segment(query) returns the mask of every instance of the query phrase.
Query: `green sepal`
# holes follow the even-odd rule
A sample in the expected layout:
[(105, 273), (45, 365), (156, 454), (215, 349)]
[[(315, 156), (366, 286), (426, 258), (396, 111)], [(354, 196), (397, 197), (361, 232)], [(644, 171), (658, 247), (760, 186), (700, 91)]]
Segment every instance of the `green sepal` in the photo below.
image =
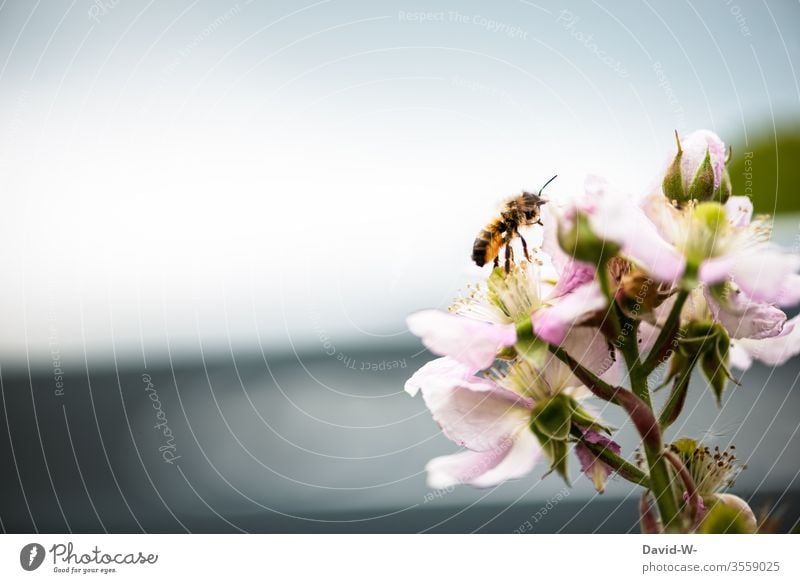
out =
[(572, 415), (572, 422), (582, 428), (600, 432), (604, 432), (610, 436), (612, 432), (612, 427), (601, 424), (585, 409), (575, 403)]
[(667, 380), (677, 378), (681, 371), (686, 369), (694, 364), (698, 364), (712, 391), (719, 406), (728, 380), (735, 380), (729, 370), (730, 337), (725, 329), (718, 323), (710, 321), (692, 321), (683, 328), (683, 337), (680, 342), (679, 348), (672, 360)]
[(701, 362), (701, 369), (706, 378), (719, 406), (721, 406), (721, 399), (728, 380), (733, 378), (728, 368), (729, 360), (730, 339), (727, 333), (720, 326), (720, 332), (716, 337), (714, 348), (704, 353)]
[(662, 183), (662, 190), (667, 199), (671, 202), (677, 202), (679, 207), (688, 200), (684, 192), (681, 167), (683, 153), (677, 131), (675, 133), (678, 149), (675, 157), (667, 170)]
[(564, 395), (558, 395), (550, 399), (537, 404), (531, 412), (531, 425), (535, 427), (538, 432), (551, 440), (566, 441), (569, 437), (572, 419), (575, 408), (575, 404), (574, 400)]
[(508, 347), (504, 347), (499, 350), (497, 354), (497, 358), (501, 360), (512, 361), (516, 358), (518, 354), (516, 350), (513, 346)]
[(720, 184), (715, 193), (715, 199), (722, 204), (725, 204), (732, 194), (732, 184), (729, 172), (726, 165), (723, 171)]
[(620, 248), (617, 244), (603, 239), (593, 232), (587, 215), (581, 212), (577, 212), (573, 223), (569, 229), (560, 224), (558, 228), (558, 241), (564, 252), (577, 260), (600, 266), (619, 252)]
[(530, 427), (532, 432), (539, 442), (543, 451), (549, 460), (551, 464), (548, 470), (543, 477), (555, 472), (560, 475), (567, 485), (571, 485), (568, 474), (568, 458), (569, 446), (567, 441), (556, 440), (551, 438), (539, 431), (535, 424), (531, 423)]
[(533, 332), (532, 322), (529, 317), (525, 319), (517, 324), (517, 341), (514, 346), (517, 354), (524, 358), (530, 365), (537, 369), (541, 369), (545, 364), (549, 355), (548, 343), (536, 336)]
[(714, 177), (714, 172), (710, 156), (710, 151), (707, 147), (706, 154), (691, 183), (688, 190), (688, 198), (700, 201), (709, 201), (713, 199), (715, 190)]

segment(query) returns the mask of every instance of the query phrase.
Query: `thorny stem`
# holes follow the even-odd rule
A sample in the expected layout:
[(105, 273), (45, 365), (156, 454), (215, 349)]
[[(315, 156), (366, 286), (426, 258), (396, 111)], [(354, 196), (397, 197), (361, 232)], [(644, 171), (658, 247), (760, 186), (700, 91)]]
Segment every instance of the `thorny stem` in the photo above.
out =
[(618, 388), (613, 386), (599, 378), (599, 377), (584, 367), (570, 355), (560, 347), (553, 345), (549, 345), (549, 351), (566, 364), (577, 378), (598, 397), (606, 401), (620, 404), (616, 395)]
[[(663, 454), (663, 447), (658, 423), (649, 405), (633, 392), (621, 387), (615, 387), (607, 383), (581, 365), (570, 355), (562, 349), (551, 345), (549, 350), (570, 368), (577, 378), (599, 398), (617, 404), (626, 410), (642, 439), (643, 446), (650, 470), (650, 483), (666, 532), (680, 532), (679, 507), (674, 491), (671, 487), (671, 478)], [(640, 376), (639, 366), (634, 365), (634, 372), (631, 376), (631, 382), (636, 392), (647, 392), (647, 377)]]
[(603, 445), (589, 442), (583, 438), (583, 432), (577, 427), (573, 426), (572, 433), (587, 448), (606, 464), (614, 469), (616, 473), (625, 479), (649, 489), (649, 481), (647, 475), (635, 465), (629, 462)]
[(652, 409), (651, 399), (647, 381), (647, 374), (643, 371), (637, 344), (638, 328), (638, 322), (629, 320), (625, 322), (623, 330), (627, 331), (619, 344), (619, 348), (625, 361), (630, 379), (631, 387), (633, 391), (646, 405)]
[(672, 351), (672, 345), (680, 326), (680, 316), (684, 305), (689, 295), (689, 291), (681, 289), (678, 293), (670, 313), (642, 367), (644, 374), (649, 375)]

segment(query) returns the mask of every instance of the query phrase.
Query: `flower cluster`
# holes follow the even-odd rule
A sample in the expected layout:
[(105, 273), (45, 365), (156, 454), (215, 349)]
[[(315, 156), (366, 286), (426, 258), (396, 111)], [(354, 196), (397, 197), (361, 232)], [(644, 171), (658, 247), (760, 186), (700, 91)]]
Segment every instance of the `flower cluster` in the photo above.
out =
[[(567, 481), (567, 461), (571, 450), (600, 493), (612, 472), (644, 486), (642, 524), (666, 532), (716, 529), (753, 531), (755, 522), (743, 501), (726, 520), (709, 520), (713, 508), (734, 508), (731, 496), (717, 492), (729, 484), (728, 453), (716, 455), (702, 444), (686, 439), (665, 447), (660, 434), (678, 418), (686, 401), (690, 377), (698, 369), (719, 402), (733, 377), (732, 368), (746, 369), (756, 360), (778, 366), (800, 351), (800, 319), (788, 319), (782, 308), (800, 303), (800, 258), (771, 244), (769, 219), (754, 216), (750, 199), (733, 194), (726, 166), (729, 156), (722, 141), (711, 131), (698, 131), (676, 140), (675, 148), (653, 191), (636, 196), (624, 193), (597, 176), (587, 177), (584, 192), (567, 200), (550, 196), (527, 236), (541, 243), (525, 253), (526, 260), (494, 268), (483, 283), (474, 285), (445, 312), (428, 309), (408, 316), (408, 327), (438, 359), (425, 365), (405, 383), (410, 395), (421, 393), (436, 422), (464, 451), (430, 460), (427, 467), (429, 486), (440, 489), (462, 483), (486, 488), (528, 474), (541, 459)], [(627, 462), (609, 428), (585, 402), (594, 396), (624, 408), (642, 437), (642, 464)], [(662, 410), (653, 410), (650, 381), (663, 369), (658, 385), (672, 387)], [(517, 245), (514, 230), (507, 228), (502, 245)], [(659, 513), (653, 516), (648, 499), (652, 494)]]

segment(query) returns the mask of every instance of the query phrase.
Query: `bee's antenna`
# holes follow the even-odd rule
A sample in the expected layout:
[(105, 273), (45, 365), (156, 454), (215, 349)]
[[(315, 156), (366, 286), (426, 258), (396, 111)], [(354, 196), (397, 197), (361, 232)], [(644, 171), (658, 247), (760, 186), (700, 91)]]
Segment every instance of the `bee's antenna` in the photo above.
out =
[(547, 181), (540, 189), (539, 193), (537, 194), (541, 195), (543, 190), (554, 180), (557, 178), (557, 175), (555, 175)]

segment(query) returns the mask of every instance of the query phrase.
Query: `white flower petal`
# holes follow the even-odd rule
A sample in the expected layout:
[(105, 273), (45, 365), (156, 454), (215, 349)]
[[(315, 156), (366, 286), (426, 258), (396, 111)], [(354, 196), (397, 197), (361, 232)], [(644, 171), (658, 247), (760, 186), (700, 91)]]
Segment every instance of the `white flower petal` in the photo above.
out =
[(786, 314), (781, 310), (770, 304), (762, 302), (754, 302), (739, 290), (733, 290), (726, 299), (726, 305), (718, 305), (712, 297), (707, 297), (708, 307), (712, 314), (725, 328), (732, 338), (742, 338), (761, 339), (776, 336), (780, 334), (787, 319)]
[(590, 264), (572, 259), (570, 258), (565, 265), (559, 276), (558, 281), (552, 293), (552, 297), (557, 297), (566, 294), (587, 283), (592, 281), (595, 277), (596, 270), (594, 266)]
[(520, 478), (531, 472), (542, 453), (541, 447), (535, 437), (527, 428), (523, 428), (516, 437), (512, 446), (505, 457), (495, 466), (471, 481), (472, 485), (479, 487), (491, 487), (508, 480)]
[(747, 351), (750, 357), (772, 366), (778, 366), (782, 365), (795, 355), (800, 354), (800, 316), (796, 316), (785, 324), (783, 331), (779, 336), (758, 340), (748, 339), (737, 340), (735, 344)]
[(527, 425), (532, 401), (500, 386), (493, 382), (473, 375), (474, 371), (449, 358), (445, 357), (426, 364), (406, 383), (406, 390), (413, 395), (420, 389), (426, 404), (434, 419), (441, 427), (446, 436), (457, 443), (477, 451), (496, 449), (511, 438), (520, 428)]
[(587, 199), (582, 208), (588, 213), (593, 231), (602, 238), (615, 242), (621, 246), (622, 252), (641, 267), (656, 280), (664, 282), (673, 282), (681, 276), (685, 268), (685, 258), (676, 248), (663, 239), (656, 226), (639, 206), (634, 198), (609, 187), (605, 181), (596, 177), (588, 177), (586, 183)]
[(481, 369), (489, 368), (494, 361), (498, 350), (503, 347), (512, 346), (516, 341), (516, 330), (513, 324), (504, 325), (478, 321), (472, 319), (435, 310), (424, 310), (408, 316), (407, 323), (410, 331), (421, 338), (424, 345), (434, 354), (452, 357), (468, 365)]
[(459, 484), (468, 484), (479, 487), (491, 487), (508, 480), (523, 477), (531, 471), (541, 454), (541, 448), (533, 435), (528, 430), (522, 430), (513, 440), (496, 449), (484, 452), (476, 452), (468, 451), (435, 458), (425, 466), (428, 473), (428, 486), (437, 489), (447, 488)]
[(800, 303), (800, 275), (796, 274), (792, 274), (786, 278), (778, 291), (775, 301), (776, 304), (782, 306), (793, 306)]
[(800, 256), (785, 252), (771, 245), (764, 244), (748, 250), (735, 252), (705, 261), (700, 265), (699, 276), (701, 281), (708, 284), (718, 283), (732, 277), (735, 283), (754, 301), (773, 303), (783, 296), (787, 297), (786, 288), (789, 282), (796, 281), (794, 276), (800, 267)]
[(466, 451), (454, 454), (437, 457), (429, 461), (426, 466), (428, 486), (433, 489), (442, 489), (461, 484), (470, 484), (477, 477), (499, 464), (511, 448), (510, 444), (505, 448), (480, 452)]
[(750, 224), (753, 212), (753, 205), (751, 199), (746, 196), (731, 196), (727, 201), (724, 206), (727, 217), (730, 224), (735, 227), (746, 227)]
[(558, 273), (563, 272), (566, 266), (572, 259), (568, 254), (563, 251), (558, 241), (558, 224), (562, 220), (552, 201), (541, 208), (541, 219), (543, 224), (542, 249), (549, 257), (554, 267)]
[[(623, 245), (622, 252), (635, 262), (657, 281), (671, 283), (679, 279), (682, 275), (686, 266), (686, 261), (683, 255), (673, 246), (664, 241), (655, 229), (649, 226), (645, 227), (632, 229)], [(643, 214), (642, 218), (636, 220), (645, 220)]]
[(786, 323), (780, 336), (758, 340), (753, 340), (746, 338), (735, 341), (738, 345), (746, 350), (750, 357), (772, 366), (780, 366), (795, 355), (800, 354), (800, 316), (796, 316)]
[(601, 375), (610, 369), (616, 360), (609, 349), (608, 341), (598, 328), (591, 327), (573, 327), (560, 345), (583, 366), (595, 374)]
[(435, 390), (448, 389), (455, 385), (459, 384), (472, 390), (479, 391), (487, 391), (495, 389), (495, 384), (484, 378), (474, 376), (477, 371), (475, 367), (470, 367), (450, 357), (442, 357), (429, 362), (422, 366), (405, 384), (405, 391), (413, 397), (422, 389)]
[(563, 342), (571, 328), (579, 323), (587, 315), (606, 307), (606, 299), (596, 282), (590, 282), (557, 299), (552, 306), (538, 310), (531, 316), (535, 334), (549, 343), (559, 345)]
[(731, 344), (729, 352), (730, 362), (731, 366), (741, 370), (746, 370), (751, 367), (753, 360), (747, 350), (736, 341)]

